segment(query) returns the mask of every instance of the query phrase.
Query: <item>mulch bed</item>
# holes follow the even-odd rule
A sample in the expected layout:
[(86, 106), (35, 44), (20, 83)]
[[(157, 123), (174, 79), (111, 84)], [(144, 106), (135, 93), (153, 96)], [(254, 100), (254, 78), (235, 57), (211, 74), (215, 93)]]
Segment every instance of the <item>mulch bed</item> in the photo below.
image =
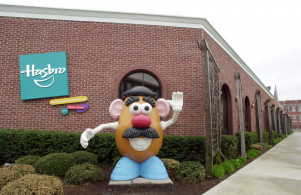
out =
[[(187, 194), (191, 195), (196, 194), (198, 195), (204, 193), (209, 190), (213, 187), (221, 182), (226, 179), (237, 171), (256, 159), (247, 159), (246, 163), (239, 168), (235, 170), (235, 172), (231, 174), (227, 174), (221, 179), (216, 178), (214, 177), (210, 178), (206, 178), (200, 182), (194, 183), (186, 183), (182, 181), (175, 180), (175, 173), (169, 172), (170, 179), (174, 182), (173, 186), (162, 186), (158, 185), (144, 186), (109, 186), (110, 177), (113, 167), (102, 167), (104, 174), (105, 180), (91, 183), (87, 183), (82, 185), (72, 185), (64, 184), (64, 189), (65, 195), (101, 195), (99, 194), (107, 195), (130, 194), (156, 195), (159, 194)], [(267, 151), (262, 151), (261, 155), (266, 152)]]
[(206, 192), (214, 186), (221, 182), (225, 178), (221, 179), (213, 178), (207, 178), (200, 182), (196, 183), (186, 183), (179, 181), (175, 180), (175, 173), (169, 173), (170, 178), (174, 182), (173, 186), (149, 185), (151, 186), (110, 186), (108, 185), (110, 180), (110, 175), (112, 171), (112, 167), (103, 167), (104, 175), (105, 180), (97, 182), (89, 183), (77, 186), (73, 185), (69, 185), (65, 184), (64, 187), (64, 191), (66, 195), (83, 195), (81, 194), (89, 195), (98, 194), (96, 195), (103, 194), (144, 194), (198, 194)]

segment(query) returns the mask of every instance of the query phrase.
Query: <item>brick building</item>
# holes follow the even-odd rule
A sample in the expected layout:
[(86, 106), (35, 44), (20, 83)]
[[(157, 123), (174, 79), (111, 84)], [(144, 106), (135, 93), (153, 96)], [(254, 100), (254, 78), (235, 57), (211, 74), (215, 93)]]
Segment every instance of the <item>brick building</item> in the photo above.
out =
[(288, 114), (292, 121), (292, 128), (295, 130), (301, 130), (301, 100), (288, 100), (286, 101), (280, 101), (280, 104), (282, 104), (284, 112)]
[[(120, 92), (139, 84), (145, 85), (158, 92), (163, 98), (170, 99), (173, 91), (184, 91), (184, 106), (177, 123), (168, 129), (166, 133), (182, 135), (205, 135), (205, 95), (204, 58), (205, 52), (200, 49), (198, 43), (206, 40), (210, 54), (220, 69), (220, 82), (222, 125), (221, 131), (225, 134), (234, 134), (238, 132), (242, 123), (246, 131), (259, 132), (263, 130), (274, 129), (279, 133), (284, 133), (287, 126), (284, 119), (283, 107), (279, 104), (276, 90), (273, 94), (267, 88), (206, 19), (149, 15), (104, 12), (16, 6), (0, 5), (0, 65), (1, 75), (0, 88), (1, 92), (0, 101), (1, 108), (0, 113), (1, 119), (0, 128), (17, 129), (32, 129), (70, 131), (79, 132), (89, 127), (94, 128), (100, 124), (115, 121), (109, 115), (108, 109), (111, 101), (120, 97)], [(89, 110), (81, 114), (73, 112), (63, 116), (60, 112), (65, 105), (52, 106), (48, 103), (52, 98), (46, 98), (27, 100), (21, 100), (20, 91), (20, 75), (19, 56), (24, 55), (57, 52), (65, 51), (67, 55), (69, 90), (69, 97), (82, 96), (88, 96)], [(238, 93), (237, 81), (240, 81), (241, 94)], [(239, 119), (240, 109), (243, 113), (243, 119)], [(241, 99), (242, 108), (238, 108)]]

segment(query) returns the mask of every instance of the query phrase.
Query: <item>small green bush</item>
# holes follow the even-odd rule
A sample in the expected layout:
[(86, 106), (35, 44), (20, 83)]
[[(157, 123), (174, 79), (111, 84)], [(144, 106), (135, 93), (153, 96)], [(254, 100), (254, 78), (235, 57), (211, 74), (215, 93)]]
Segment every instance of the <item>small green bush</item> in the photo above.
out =
[(0, 187), (4, 186), (5, 185), (9, 182), (13, 181), (27, 174), (31, 174), (35, 173), (35, 171), (34, 167), (30, 165), (20, 164), (14, 164), (16, 165), (4, 167), (0, 168)]
[(279, 137), (273, 140), (273, 144), (275, 145), (282, 141), (282, 139), (283, 138)]
[(222, 154), (226, 156), (227, 160), (228, 159), (236, 158), (238, 155), (238, 149), (239, 141), (237, 136), (235, 135), (222, 135), (221, 138), (221, 148)]
[(242, 164), (246, 163), (246, 159), (245, 158), (240, 156), (239, 158), (238, 156), (238, 159), (241, 163)]
[(76, 165), (72, 166), (66, 173), (65, 178), (65, 182), (71, 184), (83, 184), (84, 182), (91, 181), (95, 181), (102, 180), (103, 178), (102, 169), (95, 165), (88, 163), (82, 163), (84, 164)]
[(28, 174), (4, 186), (1, 191), (0, 195), (34, 195), (46, 195), (44, 194), (53, 195), (60, 195), (64, 193), (63, 186), (61, 180), (53, 176), (40, 175), (32, 174)]
[(220, 178), (224, 177), (225, 171), (223, 166), (221, 165), (214, 165), (213, 168), (213, 174), (216, 178)]
[(37, 161), (42, 157), (38, 156), (33, 156), (29, 155), (24, 157), (18, 158), (15, 162), (15, 164), (25, 164), (32, 165), (34, 166)]
[(199, 180), (201, 180), (205, 178), (205, 171), (204, 167), (200, 162), (192, 161), (183, 161), (179, 166), (176, 172), (176, 179), (180, 180), (181, 179), (184, 181), (189, 182), (193, 182)]
[(90, 152), (84, 151), (77, 151), (70, 154), (71, 155), (75, 158), (76, 164), (81, 164), (87, 162), (93, 164), (97, 165), (96, 164), (98, 163), (98, 159), (96, 155)]
[(251, 149), (247, 151), (247, 158), (250, 159), (254, 158), (260, 155), (260, 151), (256, 149)]
[(66, 171), (71, 167), (76, 164), (75, 161), (74, 157), (72, 155), (65, 153), (51, 153), (51, 154), (44, 156), (36, 162), (36, 172), (41, 174), (52, 175), (60, 177), (65, 175)]
[(226, 161), (220, 164), (224, 167), (225, 174), (226, 173), (233, 173), (235, 169), (231, 162), (227, 161)]
[(176, 160), (172, 159), (162, 158), (161, 160), (165, 166), (165, 168), (169, 171), (176, 171), (180, 164), (180, 162)]
[(232, 159), (228, 161), (231, 162), (235, 169), (239, 168), (242, 164), (242, 162), (238, 159)]

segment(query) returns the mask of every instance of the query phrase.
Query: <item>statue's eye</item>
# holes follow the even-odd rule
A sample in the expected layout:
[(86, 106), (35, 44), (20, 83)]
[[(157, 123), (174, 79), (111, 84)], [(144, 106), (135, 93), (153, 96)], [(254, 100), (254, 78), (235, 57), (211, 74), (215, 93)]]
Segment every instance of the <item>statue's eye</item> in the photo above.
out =
[(146, 114), (150, 114), (152, 111), (152, 106), (148, 103), (144, 103), (142, 104), (141, 105), (142, 109), (142, 113)]
[(138, 103), (134, 103), (132, 104), (131, 105), (129, 111), (133, 114), (135, 115), (141, 113), (142, 107), (142, 105)]

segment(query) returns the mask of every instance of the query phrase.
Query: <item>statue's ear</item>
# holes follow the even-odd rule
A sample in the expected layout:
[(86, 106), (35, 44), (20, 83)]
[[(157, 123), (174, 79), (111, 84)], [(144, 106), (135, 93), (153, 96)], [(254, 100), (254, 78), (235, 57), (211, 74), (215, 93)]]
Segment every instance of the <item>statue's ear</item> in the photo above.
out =
[(110, 115), (115, 119), (119, 118), (119, 116), (120, 116), (123, 105), (123, 100), (119, 99), (114, 100), (110, 105), (109, 110)]
[(168, 103), (165, 99), (161, 98), (157, 100), (156, 103), (159, 113), (159, 116), (163, 118), (167, 116), (168, 115), (170, 111), (170, 107)]

